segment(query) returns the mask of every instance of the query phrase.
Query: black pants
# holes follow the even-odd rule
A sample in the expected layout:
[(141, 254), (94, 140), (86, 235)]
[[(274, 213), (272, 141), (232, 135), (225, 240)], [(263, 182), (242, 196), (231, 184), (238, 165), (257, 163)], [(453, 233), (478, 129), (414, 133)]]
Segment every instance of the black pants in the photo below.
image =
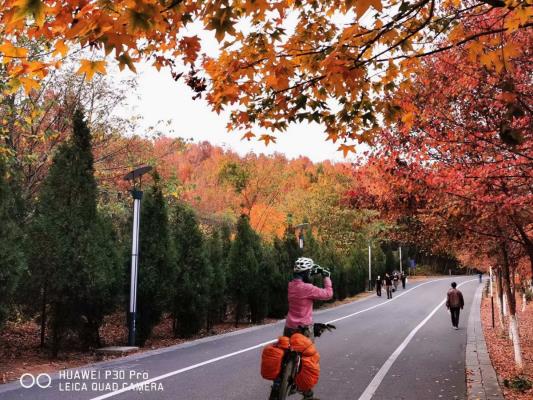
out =
[(450, 307), (450, 311), (452, 323), (452, 326), (457, 327), (458, 327), (460, 311), (460, 308), (458, 307)]
[(379, 285), (380, 286), (376, 286), (376, 290), (377, 296), (381, 296), (381, 286)]
[(390, 285), (386, 285), (387, 299), (392, 298), (392, 286)]
[(402, 281), (402, 288), (405, 289), (405, 286), (406, 282), (404, 278)]

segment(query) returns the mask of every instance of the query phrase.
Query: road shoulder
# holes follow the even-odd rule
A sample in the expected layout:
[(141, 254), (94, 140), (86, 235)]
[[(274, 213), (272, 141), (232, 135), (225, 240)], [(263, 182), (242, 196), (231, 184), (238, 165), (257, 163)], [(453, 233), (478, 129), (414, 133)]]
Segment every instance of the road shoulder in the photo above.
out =
[(498, 382), (496, 373), (492, 365), (488, 352), (481, 323), (480, 306), (483, 287), (480, 285), (473, 300), (468, 321), (467, 330), (466, 358), (465, 362), (467, 385), (467, 398), (470, 400), (503, 400), (504, 396)]

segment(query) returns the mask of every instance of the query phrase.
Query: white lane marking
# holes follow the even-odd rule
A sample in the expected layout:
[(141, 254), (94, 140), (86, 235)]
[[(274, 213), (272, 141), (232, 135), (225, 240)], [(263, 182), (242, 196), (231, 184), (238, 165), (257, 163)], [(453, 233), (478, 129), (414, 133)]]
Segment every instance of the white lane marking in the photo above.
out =
[(91, 400), (101, 400), (126, 392), (154, 382), (200, 367), (209, 364), (255, 349), (277, 341), (277, 339), (272, 340), (258, 344), (244, 349), (215, 358), (177, 370), (134, 384), (132, 384), (119, 390), (112, 392), (90, 399)]
[(432, 283), (438, 281), (449, 279), (450, 278), (440, 278), (442, 279), (438, 279), (422, 283), (412, 288), (407, 290), (396, 296), (395, 296), (389, 301), (375, 305), (359, 311), (353, 313), (333, 320), (326, 322), (329, 324), (343, 320), (354, 316), (367, 311), (386, 305), (406, 294), (413, 290), (418, 288), (429, 283)]
[[(444, 299), (432, 310), (429, 315), (413, 329), (404, 340), (384, 363), (365, 390), (361, 395), (358, 400), (370, 400), (373, 396), (393, 364), (415, 335), (427, 322), (443, 305), (447, 299)], [(460, 283), (458, 287), (470, 282), (477, 281), (477, 278)]]
[[(148, 384), (191, 370), (243, 353), (276, 342), (277, 339), (274, 339), (231, 353), (196, 364), (161, 375), (155, 377), (135, 384), (132, 384), (116, 391), (110, 392), (97, 397), (92, 398), (89, 400), (103, 400), (131, 390), (133, 390)], [(331, 323), (339, 321), (382, 306), (386, 305), (405, 294), (426, 284), (448, 279), (450, 278), (442, 278), (422, 283), (410, 289), (395, 297), (389, 301), (375, 305), (343, 317), (338, 318), (328, 322)]]

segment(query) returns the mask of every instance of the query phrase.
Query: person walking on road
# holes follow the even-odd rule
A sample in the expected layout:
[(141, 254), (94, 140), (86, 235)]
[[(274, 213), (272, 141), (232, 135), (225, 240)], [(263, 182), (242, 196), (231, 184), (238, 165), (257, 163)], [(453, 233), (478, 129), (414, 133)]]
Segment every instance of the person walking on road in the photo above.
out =
[(394, 273), (393, 280), (394, 290), (392, 291), (397, 291), (399, 281), (399, 277), (397, 271), (396, 273)]
[(386, 291), (387, 295), (387, 299), (392, 299), (392, 280), (388, 273), (387, 272), (384, 279), (385, 281)]
[(479, 279), (479, 283), (482, 283), (482, 274), (483, 276), (482, 272), (480, 272), (478, 273)]
[(405, 289), (406, 285), (406, 274), (404, 273), (401, 274), (402, 289)]
[(380, 277), (381, 276), (378, 276), (375, 283), (376, 288), (376, 292), (377, 296), (381, 297), (381, 291), (382, 281)]
[(460, 290), (456, 289), (457, 283), (452, 281), (451, 285), (451, 289), (449, 289), (447, 293), (447, 297), (446, 306), (450, 312), (451, 316), (452, 323), (452, 327), (457, 330), (459, 321), (460, 310), (464, 308), (464, 301), (463, 296)]

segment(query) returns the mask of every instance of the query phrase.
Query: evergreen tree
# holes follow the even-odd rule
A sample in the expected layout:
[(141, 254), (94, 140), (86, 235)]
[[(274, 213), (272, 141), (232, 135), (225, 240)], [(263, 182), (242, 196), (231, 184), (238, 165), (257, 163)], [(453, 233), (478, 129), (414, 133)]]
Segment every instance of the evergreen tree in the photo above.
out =
[(288, 310), (287, 288), (288, 282), (292, 279), (294, 264), (297, 258), (303, 256), (315, 259), (316, 241), (313, 236), (311, 228), (308, 228), (304, 234), (304, 250), (300, 249), (293, 227), (289, 224), (286, 228), (282, 240), (276, 237), (273, 242), (272, 251), (273, 264), (270, 282), (270, 305), (269, 316), (276, 318), (282, 318), (287, 314)]
[(303, 256), (311, 258), (316, 262), (320, 255), (320, 245), (313, 233), (311, 226), (310, 226), (305, 229), (304, 234), (304, 241)]
[(85, 346), (101, 345), (98, 330), (105, 315), (116, 307), (117, 286), (120, 279), (120, 269), (113, 231), (110, 222), (97, 213), (97, 187), (94, 174), (90, 132), (80, 111), (76, 111), (73, 120), (73, 134), (70, 140), (58, 149), (48, 175), (43, 184), (40, 194), (35, 217), (31, 228), (30, 267), (31, 279), (37, 282), (43, 311), (42, 320), (46, 321), (46, 310), (49, 310), (49, 321), (52, 337), (52, 354), (57, 356), (62, 340), (69, 330), (76, 332)]
[(249, 223), (249, 218), (242, 214), (237, 223), (236, 235), (231, 247), (228, 260), (228, 269), (229, 275), (228, 286), (229, 292), (235, 308), (235, 321), (236, 327), (248, 310), (250, 297), (253, 296), (252, 290), (259, 271), (260, 238), (252, 229)]
[(270, 291), (269, 316), (276, 318), (281, 318), (287, 315), (288, 310), (287, 287), (288, 283), (292, 278), (294, 267), (294, 263), (298, 257), (304, 256), (313, 258), (312, 247), (314, 245), (313, 238), (309, 239), (311, 247), (308, 248), (307, 243), (308, 236), (306, 231), (304, 242), (304, 250), (300, 249), (293, 227), (289, 224), (286, 228), (282, 239), (275, 238), (271, 248), (272, 255), (269, 256), (268, 260), (272, 265), (270, 268)]
[[(328, 243), (320, 242), (319, 255), (315, 261), (315, 262), (331, 271), (331, 277), (333, 285), (335, 299), (341, 299), (345, 298), (347, 293), (345, 280), (346, 276), (344, 269), (344, 264), (338, 251), (337, 251), (332, 243)], [(316, 283), (321, 283), (322, 279), (318, 277), (319, 281)], [(322, 303), (318, 302), (315, 304), (319, 305)]]
[(26, 267), (26, 262), (22, 244), (23, 233), (19, 225), (20, 220), (16, 217), (20, 215), (17, 211), (16, 197), (13, 192), (8, 179), (5, 163), (0, 158), (0, 263), (0, 329), (8, 315), (9, 308), (19, 280)]
[(347, 296), (352, 296), (365, 290), (367, 286), (368, 276), (368, 249), (361, 247), (353, 250), (347, 260), (346, 273), (346, 284)]
[(225, 261), (226, 260), (228, 259), (231, 248), (232, 241), (231, 237), (232, 233), (232, 229), (231, 225), (228, 221), (224, 221), (221, 226), (220, 231), (220, 237), (222, 249), (222, 257)]
[(287, 285), (292, 276), (293, 266), (290, 264), (289, 255), (286, 251), (285, 243), (282, 239), (275, 237), (272, 245), (273, 269), (270, 287), (270, 303), (269, 316), (273, 318), (283, 318), (288, 313)]
[(393, 272), (396, 268), (396, 259), (393, 252), (390, 244), (385, 244), (385, 252), (384, 250), (385, 256), (385, 271), (389, 273), (389, 274)]
[[(252, 323), (260, 323), (267, 317), (270, 307), (270, 296), (272, 281), (272, 277), (275, 270), (274, 254), (272, 248), (267, 245), (259, 247), (256, 257), (258, 261), (258, 270), (254, 277), (250, 283), (249, 301), (250, 309), (250, 317)], [(258, 235), (256, 239), (260, 239)]]
[(209, 286), (212, 281), (211, 272), (205, 249), (204, 237), (200, 230), (196, 216), (193, 210), (185, 204), (180, 202), (175, 207), (173, 215), (173, 240), (176, 251), (176, 259), (174, 273), (174, 282), (172, 298), (173, 328), (176, 337), (189, 337), (205, 327), (209, 302)]
[(295, 230), (292, 225), (288, 225), (284, 233), (283, 240), (286, 253), (287, 251), (289, 265), (292, 269), (296, 260), (303, 255), (302, 249), (299, 246), (298, 240), (295, 233)]
[(224, 255), (224, 245), (222, 240), (223, 230), (226, 228), (221, 227), (213, 232), (207, 242), (207, 249), (209, 262), (213, 271), (210, 286), (210, 291), (208, 313), (208, 329), (210, 329), (213, 325), (222, 321), (225, 314), (225, 307), (226, 301), (225, 297), (226, 293), (226, 275), (227, 259)]
[(167, 207), (161, 188), (159, 175), (155, 172), (153, 185), (147, 192), (142, 202), (141, 219), (140, 250), (139, 261), (137, 303), (137, 337), (138, 343), (142, 346), (149, 337), (153, 328), (161, 319), (162, 314), (168, 302), (169, 292), (168, 278), (171, 271), (171, 265), (173, 258), (169, 232)]

